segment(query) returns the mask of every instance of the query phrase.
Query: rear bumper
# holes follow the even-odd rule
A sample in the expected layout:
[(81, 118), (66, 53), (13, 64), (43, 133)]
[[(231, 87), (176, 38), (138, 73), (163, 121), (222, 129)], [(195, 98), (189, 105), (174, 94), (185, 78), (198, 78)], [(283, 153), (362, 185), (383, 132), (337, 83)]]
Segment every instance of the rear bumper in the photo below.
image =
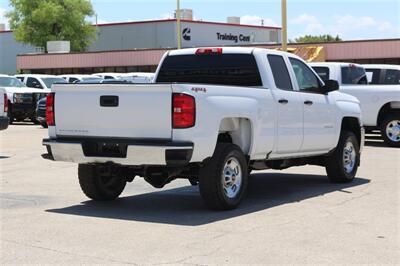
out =
[(0, 130), (4, 130), (8, 128), (9, 124), (9, 118), (7, 117), (0, 117)]
[(43, 139), (43, 145), (47, 146), (51, 152), (51, 158), (55, 161), (62, 161), (80, 163), (114, 163), (123, 165), (138, 166), (150, 165), (167, 166), (183, 166), (189, 164), (193, 151), (193, 143), (185, 142), (174, 142), (152, 143), (135, 140), (122, 140), (115, 139), (95, 140), (96, 146), (101, 146), (107, 142), (107, 145), (112, 144), (116, 147), (120, 145), (124, 151), (122, 154), (111, 156), (101, 152), (101, 148), (91, 149), (87, 142), (93, 145), (93, 140), (70, 140), (48, 139)]

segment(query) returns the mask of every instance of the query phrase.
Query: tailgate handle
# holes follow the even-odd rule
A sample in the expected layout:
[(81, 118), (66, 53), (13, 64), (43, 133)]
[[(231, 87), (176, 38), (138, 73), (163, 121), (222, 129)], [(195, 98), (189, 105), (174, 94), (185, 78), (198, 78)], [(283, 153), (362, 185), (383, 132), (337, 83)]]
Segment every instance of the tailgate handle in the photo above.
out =
[(100, 96), (100, 106), (105, 107), (117, 107), (119, 104), (119, 100), (118, 96), (110, 96), (104, 95), (106, 96)]

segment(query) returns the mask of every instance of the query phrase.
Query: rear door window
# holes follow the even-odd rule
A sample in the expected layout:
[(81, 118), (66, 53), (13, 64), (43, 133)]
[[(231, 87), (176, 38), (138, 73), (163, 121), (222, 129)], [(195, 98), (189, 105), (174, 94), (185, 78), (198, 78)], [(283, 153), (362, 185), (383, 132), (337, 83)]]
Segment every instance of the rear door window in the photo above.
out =
[(290, 76), (285, 62), (282, 56), (276, 55), (268, 55), (268, 59), (273, 75), (275, 82), (276, 87), (283, 90), (293, 90), (292, 85), (290, 78)]
[(400, 84), (400, 70), (387, 69), (385, 74), (384, 83), (385, 84)]
[(250, 54), (220, 54), (216, 55), (212, 54), (210, 55), (186, 55), (170, 56), (166, 57), (161, 66), (156, 82), (173, 82), (188, 83), (211, 84), (221, 85), (244, 86), (262, 86), (262, 82), (254, 56)]
[(27, 80), (27, 84), (26, 82), (27, 87), (36, 88), (43, 88), (40, 83), (36, 78), (28, 77)]
[(368, 84), (366, 74), (364, 69), (360, 67), (349, 65), (351, 66), (342, 67), (341, 70), (342, 80), (342, 84)]
[(314, 70), (324, 82), (328, 80), (329, 80), (329, 78), (330, 72), (328, 67), (319, 67), (316, 66), (312, 67)]

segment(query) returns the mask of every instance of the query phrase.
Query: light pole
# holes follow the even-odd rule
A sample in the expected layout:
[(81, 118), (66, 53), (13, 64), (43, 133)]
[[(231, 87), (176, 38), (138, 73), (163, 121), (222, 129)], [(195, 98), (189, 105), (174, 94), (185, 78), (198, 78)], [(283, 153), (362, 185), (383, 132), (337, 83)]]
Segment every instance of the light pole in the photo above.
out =
[(282, 41), (281, 39), (282, 45), (282, 50), (286, 52), (287, 50), (287, 15), (286, 0), (281, 0), (282, 21)]
[(180, 0), (177, 0), (177, 8), (176, 12), (177, 24), (177, 35), (178, 49), (181, 49), (181, 26), (180, 9)]

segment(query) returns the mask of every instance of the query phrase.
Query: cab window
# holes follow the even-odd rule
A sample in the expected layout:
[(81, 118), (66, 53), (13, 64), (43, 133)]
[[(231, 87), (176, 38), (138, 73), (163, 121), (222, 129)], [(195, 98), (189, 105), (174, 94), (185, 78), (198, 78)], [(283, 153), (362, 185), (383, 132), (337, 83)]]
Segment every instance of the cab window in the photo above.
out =
[(384, 84), (400, 84), (400, 70), (388, 69), (387, 68), (385, 75)]
[(319, 92), (320, 87), (320, 83), (317, 77), (316, 76), (307, 65), (299, 60), (294, 58), (289, 59), (296, 77), (297, 82), (299, 87), (299, 90), (305, 92)]
[(352, 65), (344, 67), (341, 68), (342, 80), (342, 84), (348, 84), (346, 85), (353, 84), (368, 84), (368, 82), (365, 70), (363, 68), (355, 66), (356, 65)]
[(381, 70), (379, 69), (366, 69), (367, 78), (368, 78), (370, 84), (380, 84), (380, 80)]
[(282, 56), (276, 55), (268, 55), (268, 59), (273, 75), (276, 87), (283, 90), (293, 90), (292, 85), (290, 78), (290, 76), (284, 60)]

